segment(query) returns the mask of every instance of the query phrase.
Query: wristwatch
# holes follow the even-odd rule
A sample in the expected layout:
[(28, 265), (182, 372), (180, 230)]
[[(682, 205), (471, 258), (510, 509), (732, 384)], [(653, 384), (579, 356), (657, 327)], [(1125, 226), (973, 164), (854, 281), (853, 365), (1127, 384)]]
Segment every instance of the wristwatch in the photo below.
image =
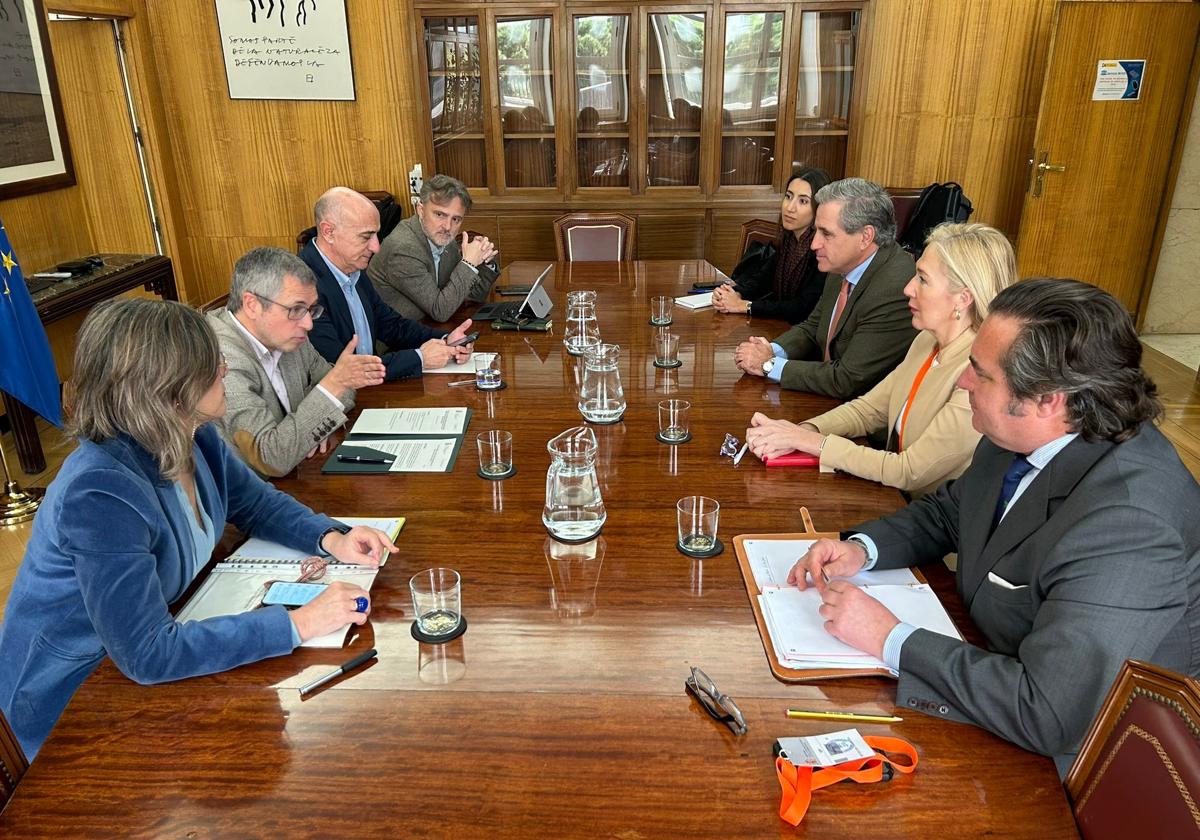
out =
[(763, 374), (765, 375), (769, 374), (774, 367), (776, 363), (776, 359), (773, 355), (772, 357), (764, 361), (762, 365)]
[(323, 544), (325, 537), (334, 532), (345, 534), (351, 529), (347, 526), (342, 525), (329, 528), (322, 532), (319, 537), (317, 543), (318, 552), (325, 556), (332, 556), (329, 552), (324, 549)]
[(752, 301), (746, 301), (746, 312), (747, 316), (752, 315)]

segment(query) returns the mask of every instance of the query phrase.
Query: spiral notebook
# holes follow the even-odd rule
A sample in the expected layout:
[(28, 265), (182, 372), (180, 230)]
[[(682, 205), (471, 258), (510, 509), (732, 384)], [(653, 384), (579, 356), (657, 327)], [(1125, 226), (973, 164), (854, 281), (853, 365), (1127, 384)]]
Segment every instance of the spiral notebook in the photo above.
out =
[[(199, 621), (218, 616), (237, 614), (258, 608), (269, 584), (277, 580), (294, 581), (299, 577), (302, 562), (311, 554), (253, 537), (243, 544), (231, 555), (213, 568), (201, 586), (175, 617), (178, 622)], [(331, 559), (320, 582), (342, 581), (355, 584), (369, 591), (378, 572), (375, 568), (343, 563)], [(341, 523), (352, 526), (365, 525), (384, 531), (394, 542), (405, 522), (405, 518), (334, 517)], [(311, 639), (302, 644), (307, 647), (342, 647), (351, 624), (327, 635)], [(380, 568), (388, 561), (386, 555), (381, 562)]]

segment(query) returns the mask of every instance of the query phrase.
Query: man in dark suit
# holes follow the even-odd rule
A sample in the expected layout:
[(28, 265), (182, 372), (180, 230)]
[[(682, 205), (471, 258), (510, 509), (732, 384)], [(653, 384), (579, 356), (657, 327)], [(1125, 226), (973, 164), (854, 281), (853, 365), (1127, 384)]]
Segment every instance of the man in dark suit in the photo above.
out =
[[(1141, 347), (1129, 315), (1109, 293), (1071, 280), (1031, 280), (1003, 290), (994, 300), (959, 384), (970, 393), (975, 428), (984, 436), (966, 473), (896, 514), (853, 528), (846, 541), (820, 540), (795, 566), (789, 578), (803, 588), (813, 581), (821, 591), (826, 628), (838, 639), (879, 657), (899, 672), (897, 704), (950, 720), (974, 723), (1029, 750), (1052, 756), (1064, 775), (1122, 663), (1130, 657), (1200, 677), (1200, 488), (1153, 422), (1161, 412), (1153, 384), (1140, 369)], [(862, 590), (838, 579), (865, 568), (888, 569), (928, 562), (957, 551), (957, 588), (988, 650), (905, 624)]]
[(423, 184), (414, 215), (402, 221), (386, 238), (366, 271), (384, 301), (405, 317), (443, 322), (449, 320), (466, 300), (483, 302), (498, 276), (495, 246), (484, 235), (469, 239), (464, 231), (458, 241), (464, 218), (471, 206), (471, 197), (463, 182), (446, 175), (436, 175)]
[(315, 321), (309, 337), (312, 344), (327, 361), (335, 364), (351, 338), (358, 337), (358, 354), (374, 355), (376, 341), (388, 348), (381, 356), (386, 368), (386, 381), (419, 376), (423, 370), (440, 368), (452, 360), (465, 361), (470, 355), (473, 345), (449, 346), (466, 335), (471, 323), (469, 319), (448, 334), (403, 317), (382, 301), (363, 271), (378, 249), (379, 213), (373, 203), (363, 195), (344, 187), (334, 187), (321, 196), (314, 208), (317, 234), (301, 251), (299, 256), (313, 271), (317, 278), (318, 301), (325, 311), (325, 317)]
[(735, 364), (746, 373), (769, 378), (789, 389), (807, 391), (849, 400), (865, 393), (900, 363), (916, 335), (903, 289), (916, 273), (913, 259), (895, 243), (896, 225), (892, 200), (880, 185), (856, 177), (829, 184), (817, 192), (818, 207), (812, 244), (818, 268), (827, 274), (820, 300), (808, 318), (771, 342), (757, 335), (735, 348)]

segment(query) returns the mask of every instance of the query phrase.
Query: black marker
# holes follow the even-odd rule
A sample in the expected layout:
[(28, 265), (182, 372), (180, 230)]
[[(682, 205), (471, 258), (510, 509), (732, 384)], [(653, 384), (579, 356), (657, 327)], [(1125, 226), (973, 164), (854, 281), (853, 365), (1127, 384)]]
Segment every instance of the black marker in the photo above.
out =
[(377, 656), (377, 650), (370, 649), (349, 661), (336, 670), (301, 687), (299, 691), (302, 697), (341, 675), (352, 671)]
[(370, 464), (376, 464), (389, 465), (393, 463), (394, 459), (375, 458), (371, 458), (359, 456), (350, 456), (339, 454), (336, 459), (340, 462), (346, 462)]

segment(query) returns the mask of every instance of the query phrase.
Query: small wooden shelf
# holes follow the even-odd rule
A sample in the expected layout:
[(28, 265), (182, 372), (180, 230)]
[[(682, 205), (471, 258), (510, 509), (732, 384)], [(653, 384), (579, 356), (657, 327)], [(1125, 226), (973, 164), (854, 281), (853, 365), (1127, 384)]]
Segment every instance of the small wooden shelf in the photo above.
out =
[(444, 130), (440, 132), (436, 130), (433, 135), (436, 143), (440, 141), (443, 142), (463, 140), (464, 141), (473, 141), (485, 139), (485, 135), (479, 132), (463, 133)]
[(821, 136), (836, 137), (844, 137), (848, 136), (848, 130), (842, 129), (829, 129), (825, 130), (816, 129), (812, 130), (798, 130), (794, 132), (794, 136), (799, 137), (817, 137)]
[(435, 70), (429, 70), (427, 76), (437, 78), (452, 78), (463, 77), (477, 79), (481, 78), (481, 74), (479, 70), (469, 71), (457, 71)]
[(855, 69), (853, 65), (842, 65), (838, 66), (811, 66), (805, 67), (803, 66), (799, 68), (800, 73), (813, 71), (822, 72), (854, 72)]

